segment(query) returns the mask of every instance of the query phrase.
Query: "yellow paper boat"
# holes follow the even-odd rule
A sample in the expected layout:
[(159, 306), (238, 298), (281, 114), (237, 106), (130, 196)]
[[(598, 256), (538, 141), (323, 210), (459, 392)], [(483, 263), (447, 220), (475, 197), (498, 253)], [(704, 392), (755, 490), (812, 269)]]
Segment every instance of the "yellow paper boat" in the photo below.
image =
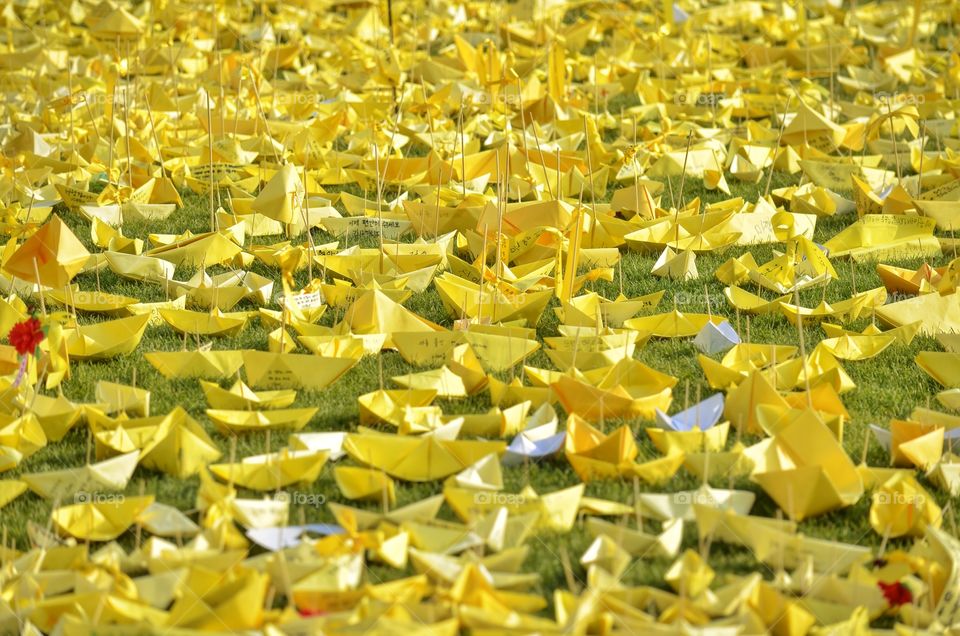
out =
[(946, 388), (960, 388), (960, 353), (942, 352), (920, 352), (915, 359), (917, 365), (930, 376)]
[(592, 422), (614, 417), (640, 417), (653, 420), (656, 410), (667, 411), (672, 400), (672, 388), (677, 382), (676, 378), (660, 373), (633, 359), (625, 359), (612, 366), (589, 371), (589, 375), (582, 374), (576, 375), (558, 374), (549, 383), (568, 413), (574, 413)]
[(95, 398), (99, 404), (104, 405), (106, 414), (124, 412), (135, 417), (149, 417), (149, 409), (151, 392), (147, 390), (103, 380), (99, 380), (95, 388)]
[(128, 354), (134, 351), (140, 343), (148, 323), (149, 315), (142, 315), (82, 326), (67, 331), (67, 346), (70, 357), (78, 360), (97, 359), (105, 359)]
[(280, 409), (265, 411), (206, 409), (206, 414), (219, 431), (224, 434), (273, 430), (291, 429), (297, 431), (306, 426), (319, 409), (317, 407), (296, 409)]
[[(388, 334), (394, 331), (407, 332), (430, 332), (443, 330), (439, 326), (422, 318), (391, 299), (379, 290), (369, 290), (358, 298), (346, 311), (341, 324), (345, 325), (350, 333), (363, 334), (381, 333)], [(388, 338), (383, 346), (392, 347)]]
[(357, 358), (324, 357), (312, 355), (287, 354), (248, 350), (241, 352), (249, 384), (254, 388), (285, 389), (296, 387), (313, 390), (321, 390), (338, 379), (358, 362)]
[(672, 312), (627, 320), (623, 323), (625, 327), (639, 331), (649, 333), (656, 337), (670, 338), (695, 336), (709, 321), (718, 324), (724, 320), (722, 317), (704, 314), (688, 313), (682, 313), (675, 309)]
[(696, 259), (695, 252), (688, 250), (682, 251), (678, 253), (673, 251), (670, 247), (665, 247), (655, 263), (651, 272), (655, 276), (663, 277), (675, 280), (692, 280), (700, 277), (695, 264)]
[(933, 294), (927, 294), (877, 307), (875, 311), (877, 318), (883, 323), (892, 327), (899, 327), (921, 321), (919, 333), (924, 335), (935, 336), (940, 333), (951, 332), (960, 332), (960, 297), (956, 291), (947, 295)]
[[(419, 409), (423, 407), (428, 407), (437, 395), (436, 389), (420, 390), (411, 390), (380, 390), (362, 395), (357, 398), (360, 414), (360, 425), (367, 425), (380, 422), (385, 422), (399, 428), (403, 423), (407, 413), (412, 409)], [(439, 407), (435, 407), (436, 413), (440, 416)]]
[(908, 258), (926, 258), (937, 257), (942, 253), (939, 241), (933, 234), (936, 223), (933, 219), (917, 216), (878, 214), (868, 214), (827, 241), (824, 246), (833, 257), (848, 256), (855, 260), (901, 259)]
[(464, 339), (470, 346), (485, 371), (490, 372), (500, 372), (509, 370), (540, 348), (540, 344), (535, 338), (531, 339), (509, 333), (485, 333), (481, 327), (477, 329), (469, 329), (464, 332)]
[(239, 380), (228, 389), (224, 389), (217, 383), (201, 380), (200, 384), (209, 405), (215, 409), (242, 410), (286, 408), (292, 404), (296, 398), (297, 393), (293, 390), (265, 391), (256, 392), (249, 388), (246, 384)]
[(725, 448), (730, 426), (729, 422), (723, 422), (703, 431), (698, 430), (682, 431), (669, 431), (661, 428), (647, 427), (645, 430), (655, 447), (666, 456), (677, 453), (720, 452)]
[(679, 519), (670, 520), (663, 523), (662, 530), (659, 534), (652, 534), (639, 529), (634, 529), (590, 516), (586, 521), (585, 528), (589, 533), (595, 537), (602, 534), (613, 540), (627, 552), (634, 556), (655, 555), (662, 558), (673, 558), (678, 554), (682, 541), (684, 522)]
[(62, 501), (72, 498), (82, 503), (84, 498), (88, 499), (101, 491), (121, 491), (125, 489), (140, 459), (140, 453), (135, 451), (94, 464), (88, 464), (78, 468), (36, 473), (23, 474), (21, 478), (34, 493), (46, 499)]
[(753, 551), (759, 561), (776, 567), (795, 568), (811, 561), (816, 572), (824, 572), (833, 568), (846, 573), (853, 565), (870, 557), (870, 548), (863, 546), (814, 538), (797, 532), (797, 523), (787, 520), (738, 514), (731, 510), (721, 510), (701, 505), (695, 505), (697, 526), (700, 534), (715, 541), (746, 546)]
[(0, 465), (7, 469), (14, 468), (21, 460), (29, 457), (46, 446), (47, 440), (44, 430), (35, 414), (28, 412), (19, 417), (1, 416), (0, 423)]
[(541, 495), (528, 486), (517, 493), (506, 493), (506, 496), (480, 496), (475, 489), (467, 489), (445, 486), (443, 496), (459, 518), (466, 522), (470, 522), (482, 515), (502, 507), (507, 509), (511, 515), (519, 515), (535, 513), (539, 516), (537, 527), (560, 532), (569, 532), (576, 520), (580, 503), (583, 499), (584, 483)]
[(221, 380), (234, 376), (244, 363), (243, 351), (195, 351), (155, 352), (145, 353), (143, 357), (166, 378), (201, 378), (207, 380)]
[(602, 479), (617, 478), (629, 473), (638, 453), (638, 449), (631, 430), (624, 425), (608, 435), (595, 428), (576, 415), (570, 415), (568, 419), (565, 443), (565, 455), (576, 473), (584, 482)]
[(792, 519), (799, 521), (837, 508), (854, 504), (863, 494), (863, 482), (853, 463), (837, 440), (818, 416), (812, 413), (810, 417), (798, 418), (779, 431), (768, 443), (751, 456), (755, 463), (753, 478)]
[(824, 322), (820, 324), (829, 339), (845, 335), (856, 336), (862, 335), (873, 336), (892, 336), (897, 343), (910, 345), (919, 330), (922, 322), (918, 320), (886, 331), (882, 331), (874, 324), (867, 325), (862, 332), (849, 331), (840, 326)]
[(864, 360), (877, 356), (896, 341), (896, 337), (891, 335), (877, 335), (873, 336), (863, 335), (858, 336), (848, 335), (843, 335), (838, 337), (824, 339), (816, 346), (823, 348), (837, 358), (845, 360)]
[(140, 462), (142, 466), (164, 472), (178, 478), (184, 478), (196, 473), (209, 462), (219, 459), (221, 453), (202, 427), (181, 408), (177, 407), (165, 415), (136, 419), (112, 419), (105, 416), (90, 415), (90, 425), (94, 435), (98, 457), (107, 457), (141, 450)]
[(6, 259), (2, 266), (5, 271), (21, 279), (56, 289), (62, 289), (82, 270), (90, 255), (79, 240), (62, 220), (54, 214), (51, 219), (40, 228)]
[(576, 368), (584, 371), (613, 365), (623, 359), (631, 359), (638, 345), (642, 346), (646, 341), (645, 337), (641, 339), (641, 333), (633, 331), (601, 335), (569, 336), (544, 338), (545, 343), (550, 347), (544, 352), (559, 369), (566, 371)]
[(187, 310), (163, 309), (159, 311), (160, 315), (167, 324), (180, 333), (201, 336), (234, 336), (245, 326), (248, 319), (248, 314), (244, 312), (230, 313), (223, 313), (216, 308), (211, 312), (195, 312)]
[(393, 477), (410, 481), (428, 481), (445, 477), (460, 471), (490, 453), (503, 454), (507, 445), (502, 441), (443, 440), (429, 434), (423, 437), (399, 436), (372, 432), (365, 434), (349, 434), (344, 444), (344, 450), (355, 460), (365, 465), (376, 467)]
[(109, 268), (117, 275), (130, 280), (144, 283), (148, 282), (165, 285), (171, 280), (175, 270), (175, 265), (164, 260), (147, 256), (139, 256), (108, 251), (103, 254)]
[(884, 264), (878, 264), (876, 270), (888, 292), (912, 295), (918, 295), (932, 290), (940, 281), (947, 268), (934, 268), (927, 264), (923, 264), (915, 270)]
[(437, 396), (449, 398), (465, 397), (481, 389), (482, 385), (468, 388), (463, 378), (446, 365), (441, 368), (417, 373), (410, 373), (392, 377), (392, 381), (405, 389), (416, 392), (433, 391)]
[(655, 309), (664, 295), (664, 291), (658, 291), (653, 293), (634, 298), (627, 298), (622, 295), (611, 301), (591, 292), (561, 302), (561, 308), (557, 308), (558, 316), (562, 312), (561, 318), (564, 324), (580, 326), (595, 326), (597, 322), (597, 315), (599, 311), (601, 322), (612, 327), (621, 327), (624, 322), (642, 312), (646, 313)]
[(216, 232), (210, 232), (181, 239), (177, 238), (168, 244), (150, 250), (144, 255), (167, 261), (177, 266), (208, 267), (214, 265), (229, 265), (241, 252), (241, 248), (237, 241), (236, 231), (243, 232), (243, 224), (239, 224), (235, 226)]
[[(380, 351), (387, 336), (386, 334), (374, 334), (362, 337), (350, 335), (299, 336), (297, 340), (312, 353), (321, 356), (359, 359), (365, 355), (375, 355)], [(374, 346), (369, 350), (365, 347), (369, 344)]]
[(453, 348), (464, 341), (464, 331), (444, 331), (424, 332), (420, 331), (404, 332), (392, 332), (390, 336), (392, 343), (406, 363), (418, 366), (434, 366), (441, 365), (448, 357)]
[(524, 320), (531, 325), (537, 324), (542, 313), (553, 296), (553, 290), (546, 290), (509, 294), (497, 289), (492, 285), (486, 285), (482, 290), (479, 284), (446, 273), (434, 280), (435, 287), (449, 315), (456, 319), (466, 316), (471, 319), (488, 319), (494, 323)]
[(332, 502), (328, 503), (330, 511), (334, 518), (342, 527), (364, 531), (376, 528), (383, 520), (398, 525), (406, 521), (429, 522), (435, 519), (444, 501), (443, 495), (435, 495), (401, 507), (378, 511), (351, 507)]
[(937, 396), (938, 401), (945, 406), (955, 411), (960, 411), (960, 388), (955, 389), (949, 389), (938, 393)]
[(210, 471), (223, 481), (259, 491), (271, 491), (295, 484), (309, 485), (317, 479), (328, 458), (328, 452), (296, 451), (286, 449), (276, 452), (246, 457), (239, 462), (209, 465)]
[(344, 497), (351, 500), (362, 500), (378, 502), (388, 506), (395, 505), (395, 483), (387, 474), (380, 470), (347, 466), (337, 466), (334, 470), (334, 477), (337, 485)]
[(928, 525), (938, 529), (942, 522), (942, 512), (932, 496), (909, 473), (897, 473), (881, 484), (874, 493), (869, 518), (871, 527), (881, 536), (899, 537), (906, 536), (923, 536)]
[(805, 324), (830, 317), (836, 318), (844, 322), (855, 320), (864, 312), (868, 313), (885, 302), (887, 294), (885, 289), (881, 287), (856, 294), (849, 299), (834, 303), (821, 302), (817, 307), (811, 308), (802, 307), (788, 303), (780, 303), (780, 311), (795, 325), (802, 319)]
[(79, 422), (87, 407), (72, 403), (61, 394), (56, 397), (50, 397), (36, 394), (28, 399), (21, 400), (21, 406), (25, 409), (29, 409), (38, 420), (48, 441), (54, 442), (62, 440), (71, 429)]
[(677, 250), (690, 250), (696, 252), (709, 252), (734, 244), (742, 235), (738, 232), (729, 232), (724, 229), (732, 213), (723, 211), (703, 214), (672, 215), (643, 223), (641, 228), (625, 235), (624, 239), (629, 247), (636, 250), (661, 250), (667, 247)]
[(54, 509), (51, 513), (51, 519), (54, 525), (62, 534), (86, 541), (109, 541), (115, 539), (133, 525), (138, 515), (155, 501), (153, 496), (129, 497), (103, 495), (100, 500), (67, 505)]
[(785, 295), (769, 300), (764, 299), (760, 296), (751, 293), (735, 285), (724, 288), (723, 292), (730, 305), (741, 312), (759, 315), (779, 311), (781, 304), (790, 300), (790, 295)]
[(107, 293), (100, 291), (82, 291), (69, 286), (61, 290), (51, 290), (44, 293), (47, 300), (74, 310), (120, 316), (129, 315), (129, 306), (138, 303), (138, 299), (120, 295)]

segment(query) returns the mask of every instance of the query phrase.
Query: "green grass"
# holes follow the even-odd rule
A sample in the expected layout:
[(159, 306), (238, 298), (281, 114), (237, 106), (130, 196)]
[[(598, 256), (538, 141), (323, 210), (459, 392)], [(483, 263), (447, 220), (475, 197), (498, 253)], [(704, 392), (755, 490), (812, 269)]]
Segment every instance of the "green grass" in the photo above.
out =
[[(912, 361), (919, 351), (939, 348), (933, 339), (919, 336), (910, 347), (894, 346), (872, 360), (842, 364), (858, 387), (843, 399), (853, 418), (846, 428), (845, 447), (856, 462), (861, 457), (867, 425), (905, 416), (917, 405), (926, 405), (938, 388)], [(64, 395), (77, 402), (93, 402), (96, 381), (103, 379), (135, 384), (152, 390), (152, 413), (161, 414), (181, 405), (207, 429), (227, 456), (230, 441), (216, 431), (204, 416), (205, 400), (196, 380), (166, 380), (143, 358), (144, 352), (181, 349), (184, 341), (167, 327), (149, 327), (137, 352), (104, 362), (73, 362), (71, 379), (63, 384)], [(385, 352), (381, 357), (364, 357), (350, 372), (324, 391), (300, 391), (295, 406), (316, 406), (320, 410), (305, 431), (355, 430), (358, 416), (356, 397), (381, 387), (380, 364), (386, 387), (390, 377), (410, 370), (396, 352)], [(630, 297), (666, 288), (661, 309), (670, 309), (672, 294), (683, 292), (682, 311), (705, 311), (704, 286), (713, 299), (712, 310), (737, 321), (729, 306), (720, 300), (723, 286), (712, 274), (718, 265), (744, 248), (698, 257), (699, 280), (677, 283), (648, 275), (656, 255), (623, 253), (623, 292)], [(570, 534), (541, 534), (527, 541), (532, 551), (523, 569), (542, 576), (536, 591), (551, 600), (553, 589), (567, 587), (559, 555), (565, 549), (572, 559), (574, 576), (582, 583), (586, 574), (577, 561), (591, 540), (580, 524)], [(679, 378), (673, 410), (682, 408), (686, 385), (691, 397), (712, 393), (696, 360), (696, 351), (690, 339), (652, 340), (635, 354), (638, 359), (656, 369)], [(800, 530), (806, 535), (876, 546), (882, 540), (868, 525), (869, 496), (855, 506), (800, 523)], [(88, 447), (87, 428), (77, 427), (61, 442), (49, 445), (3, 477), (83, 465)], [(178, 480), (138, 467), (127, 494), (152, 493), (160, 501), (190, 512), (194, 507), (199, 478)], [(564, 457), (532, 466), (505, 469), (506, 491), (513, 492), (528, 484), (542, 493), (579, 483)], [(27, 521), (47, 527), (51, 503), (28, 492), (3, 509), (3, 522), (15, 546), (28, 549)], [(206, 198), (186, 193), (185, 207), (166, 221), (148, 227), (126, 225), (125, 235), (146, 237), (148, 232), (205, 231), (209, 222)], [(147, 301), (164, 300), (163, 289), (123, 280), (105, 269), (98, 277), (87, 273), (76, 278), (79, 287), (135, 296)], [(873, 264), (834, 263), (842, 277), (826, 290), (827, 301), (848, 298), (853, 291), (851, 270), (855, 270), (858, 291), (881, 285)], [(798, 344), (797, 329), (779, 315), (754, 318), (750, 325), (752, 342)], [(710, 565), (720, 573), (745, 573), (760, 568), (747, 550), (714, 544), (709, 556)], [(214, 349), (266, 349), (267, 332), (255, 319), (238, 336), (213, 340)], [(637, 560), (624, 577), (626, 583), (662, 586), (667, 560), (654, 558)], [(414, 295), (406, 305), (422, 316), (450, 328), (451, 322), (433, 289)], [(237, 458), (283, 446), (287, 435), (244, 434), (237, 439)], [(626, 481), (589, 482), (586, 495), (629, 503), (633, 497), (633, 483)], [(442, 491), (440, 483), (397, 483), (398, 507)], [(437, 400), (447, 413), (483, 412), (491, 406), (485, 392), (466, 400)], [(306, 490), (324, 495), (329, 501), (346, 503), (334, 483), (330, 463), (318, 481)], [(757, 486), (738, 478), (733, 486), (757, 492), (756, 514), (776, 515), (776, 506)], [(291, 510), (291, 522), (333, 520), (325, 506)], [(814, 239), (824, 242), (851, 221), (850, 217), (820, 220)], [(697, 481), (682, 470), (666, 487), (640, 486), (643, 491), (676, 491), (697, 487)], [(553, 300), (537, 328), (540, 338), (558, 334)], [(78, 214), (59, 210), (79, 237), (89, 244), (89, 225)], [(699, 196), (709, 203), (726, 197), (687, 180), (686, 200)], [(657, 456), (642, 430), (647, 422), (626, 422), (637, 433), (643, 457)], [(372, 581), (393, 579), (410, 573), (373, 565), (369, 570)], [(586, 286), (612, 299), (620, 290), (620, 280)], [(887, 465), (887, 455), (874, 442), (866, 455), (871, 465)], [(731, 182), (735, 194), (755, 201), (758, 187)], [(824, 335), (819, 328), (807, 327), (805, 337), (808, 352)], [(765, 262), (780, 245), (751, 248), (758, 262)], [(546, 355), (540, 352), (530, 357), (529, 365), (551, 368)], [(800, 293), (802, 304), (817, 304), (821, 290)], [(696, 530), (689, 524), (683, 546), (697, 548)], [(251, 270), (279, 281), (277, 272), (257, 263)], [(778, 173), (773, 186), (795, 183), (795, 179)], [(329, 310), (320, 323), (333, 325), (339, 312)], [(942, 507), (949, 502), (943, 493), (928, 485)], [(133, 545), (132, 531), (120, 540), (127, 548)], [(859, 319), (848, 327), (862, 329), (869, 319)], [(297, 284), (306, 283), (306, 272), (297, 273)], [(180, 270), (176, 278), (185, 280), (192, 272)], [(270, 244), (280, 238), (269, 236), (258, 240)], [(331, 240), (317, 231), (316, 242)], [(454, 519), (446, 506), (440, 516)], [(81, 315), (81, 323), (100, 319)], [(363, 244), (375, 245), (374, 237), (366, 237)], [(741, 317), (741, 334), (745, 333), (746, 319)], [(726, 478), (714, 485), (727, 488)], [(237, 308), (255, 309), (248, 302)], [(362, 507), (379, 508), (372, 504), (356, 504)]]

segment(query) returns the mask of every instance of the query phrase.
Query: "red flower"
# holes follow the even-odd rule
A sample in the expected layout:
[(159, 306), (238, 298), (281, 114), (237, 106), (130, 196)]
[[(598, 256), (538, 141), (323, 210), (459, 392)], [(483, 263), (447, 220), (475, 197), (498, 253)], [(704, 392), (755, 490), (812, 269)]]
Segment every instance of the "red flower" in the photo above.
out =
[(37, 318), (31, 317), (13, 326), (7, 337), (10, 344), (15, 347), (19, 355), (25, 355), (34, 353), (39, 344), (44, 340), (45, 336), (43, 332), (41, 323)]
[(877, 582), (887, 602), (891, 607), (895, 607), (913, 602), (912, 594), (908, 588), (900, 582), (886, 583), (879, 581)]

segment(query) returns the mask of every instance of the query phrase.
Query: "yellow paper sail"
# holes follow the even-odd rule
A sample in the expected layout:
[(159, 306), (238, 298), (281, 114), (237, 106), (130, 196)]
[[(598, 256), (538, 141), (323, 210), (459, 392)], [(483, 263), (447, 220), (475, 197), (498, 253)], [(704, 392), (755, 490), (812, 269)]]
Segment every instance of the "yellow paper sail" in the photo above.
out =
[(810, 411), (809, 416), (796, 419), (778, 432), (770, 441), (758, 444), (755, 453), (750, 453), (756, 464), (752, 477), (777, 503), (791, 519), (800, 520), (821, 514), (837, 508), (854, 504), (863, 494), (863, 482), (849, 457), (821, 419)]
[(56, 289), (63, 289), (76, 274), (80, 272), (90, 255), (83, 245), (60, 218), (54, 214), (52, 219), (29, 238), (3, 264), (3, 270), (21, 279)]
[(271, 177), (254, 201), (251, 207), (253, 211), (283, 223), (291, 223), (295, 214), (300, 214), (305, 195), (305, 189), (300, 177), (300, 172), (290, 164), (286, 164)]

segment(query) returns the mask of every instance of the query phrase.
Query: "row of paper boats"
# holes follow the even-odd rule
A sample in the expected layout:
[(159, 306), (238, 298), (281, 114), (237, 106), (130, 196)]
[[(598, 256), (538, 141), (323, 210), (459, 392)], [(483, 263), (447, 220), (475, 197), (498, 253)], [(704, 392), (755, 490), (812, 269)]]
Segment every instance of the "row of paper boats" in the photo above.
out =
[[(868, 548), (804, 537), (792, 522), (749, 516), (750, 501), (730, 502), (723, 492), (707, 488), (680, 494), (692, 500), (690, 520), (702, 540), (745, 546), (777, 574), (772, 582), (755, 573), (715, 584), (716, 574), (696, 550), (678, 551), (685, 520), (664, 521), (659, 534), (602, 518), (631, 516), (634, 510), (596, 510), (578, 490), (542, 496), (528, 489), (523, 495), (527, 509), (567, 507), (587, 513), (586, 528), (592, 540), (579, 559), (586, 572), (583, 589), (556, 590), (553, 616), (537, 615), (547, 602), (530, 591), (540, 576), (520, 571), (528, 551), (522, 540), (537, 528), (539, 514), (501, 507), (469, 527), (435, 520), (443, 495), (379, 514), (335, 506), (336, 523), (273, 527), (264, 524), (284, 517), (282, 500), (276, 512), (256, 508), (205, 482), (197, 500), (206, 521), (173, 540), (153, 536), (129, 551), (112, 542), (91, 553), (87, 545), (62, 544), (33, 529), (42, 546), (23, 553), (7, 551), (8, 579), (22, 587), (44, 587), (42, 597), (4, 599), (3, 626), (50, 631), (57, 625), (74, 633), (108, 620), (113, 629), (187, 630), (264, 628), (282, 633), (356, 633), (357, 629), (426, 634), (457, 634), (462, 627), (478, 633), (522, 634), (584, 632), (598, 618), (652, 634), (676, 633), (676, 621), (745, 633), (804, 633), (817, 623), (859, 631), (888, 608), (879, 584), (904, 577), (903, 560), (955, 570), (956, 539), (932, 527), (910, 552), (895, 551), (879, 566)], [(653, 556), (673, 560), (666, 574), (667, 589), (631, 585), (620, 580), (636, 559)], [(946, 605), (934, 586), (940, 577), (911, 578), (930, 609), (914, 608), (914, 624), (929, 625)], [(133, 516), (146, 528), (159, 516), (148, 496), (126, 500), (121, 516)], [(367, 563), (411, 568), (411, 575), (388, 582), (364, 582), (363, 572)], [(222, 529), (236, 523), (250, 524), (245, 535), (271, 551), (252, 556), (239, 541), (246, 537)], [(266, 590), (271, 585), (290, 601), (285, 608), (269, 609)], [(42, 573), (35, 570), (39, 558), (46, 562)], [(60, 514), (57, 519), (71, 524), (70, 515)]]
[[(352, 468), (337, 471), (351, 473), (348, 491), (376, 496), (375, 485), (392, 490), (391, 477), (416, 482), (444, 478), (491, 453), (505, 454), (504, 462), (515, 465), (563, 452), (583, 481), (627, 476), (661, 484), (683, 466), (702, 479), (750, 474), (793, 519), (816, 514), (856, 502), (863, 490), (862, 481), (839, 444), (847, 414), (831, 384), (819, 384), (804, 392), (782, 396), (757, 369), (723, 398), (720, 394), (671, 417), (664, 414), (670, 399), (652, 407), (652, 418), (660, 425), (646, 432), (663, 457), (636, 464), (639, 449), (629, 428), (622, 426), (610, 434), (592, 426), (572, 409), (565, 432), (558, 432), (556, 417), (547, 403), (530, 413), (533, 403), (525, 402), (484, 415), (448, 417), (430, 403), (438, 394), (437, 390), (412, 389), (375, 392), (359, 397), (362, 427), (358, 434), (297, 434), (290, 448), (211, 467), (214, 474), (250, 488), (267, 491), (315, 479), (330, 454), (348, 454), (358, 463), (378, 469)], [(164, 416), (148, 416), (148, 398), (141, 389), (106, 383), (97, 389), (105, 403), (81, 408), (62, 398), (43, 398), (35, 413), (8, 418), (2, 432), (15, 443), (4, 447), (8, 468), (44, 446), (48, 437), (57, 440), (82, 418), (91, 426), (98, 457), (137, 452), (144, 465), (182, 477), (193, 473), (222, 455), (209, 435), (181, 409)], [(225, 390), (212, 382), (202, 385), (211, 405), (242, 408), (208, 410), (208, 416), (222, 431), (301, 429), (316, 409), (285, 409), (296, 397), (292, 391), (256, 392), (240, 382)], [(920, 419), (935, 424), (919, 426), (921, 440), (903, 448), (919, 447), (910, 460), (927, 471), (940, 462), (944, 441), (944, 426), (956, 427), (955, 417), (920, 411)], [(803, 469), (828, 476), (804, 484), (823, 491), (799, 501), (780, 490), (797, 486), (794, 480), (764, 476), (769, 472)], [(726, 450), (729, 427), (770, 436), (755, 446)], [(514, 439), (509, 443), (457, 439), (463, 434)], [(370, 430), (369, 425), (386, 425), (396, 428), (400, 436)], [(620, 369), (619, 374), (638, 376), (643, 368)], [(895, 436), (897, 453), (905, 439), (902, 432)], [(554, 387), (563, 401), (563, 384)], [(144, 417), (128, 419), (127, 410)], [(105, 412), (120, 412), (118, 419), (107, 416)], [(730, 421), (719, 425), (721, 414)]]
[[(129, 555), (110, 544), (98, 554), (111, 554), (124, 572), (141, 573), (136, 595), (107, 604), (117, 622), (194, 627), (232, 610), (230, 625), (253, 624), (266, 618), (255, 613), (237, 615), (228, 599), (203, 588), (195, 595), (205, 601), (192, 613), (169, 601), (182, 595), (157, 586), (189, 587), (194, 568), (218, 572), (217, 581), (260, 573), (285, 589), (300, 614), (322, 612), (329, 621), (340, 604), (372, 592), (361, 584), (358, 569), (365, 559), (398, 568), (412, 566), (420, 581), (402, 579), (398, 586), (437, 592), (448, 588), (461, 610), (475, 602), (507, 612), (502, 619), (477, 618), (479, 626), (522, 633), (530, 629), (559, 630), (591, 596), (567, 599), (553, 621), (528, 615), (543, 607), (541, 599), (522, 591), (536, 582), (536, 574), (520, 574), (525, 540), (539, 531), (569, 532), (580, 513), (587, 514), (586, 528), (593, 540), (580, 559), (588, 573), (586, 594), (594, 586), (615, 598), (624, 593), (655, 595), (654, 617), (679, 612), (691, 619), (723, 618), (744, 602), (759, 616), (735, 614), (757, 628), (786, 620), (791, 634), (818, 622), (828, 624), (846, 621), (855, 605), (873, 619), (887, 608), (875, 581), (902, 577), (881, 570), (869, 548), (802, 536), (794, 522), (749, 516), (755, 496), (752, 492), (707, 488), (670, 494), (641, 493), (633, 505), (585, 497), (583, 485), (542, 495), (530, 489), (505, 494), (497, 454), (505, 447), (488, 442), (461, 442), (456, 451), (440, 430), (417, 443), (430, 449), (407, 454), (399, 437), (364, 431), (342, 437), (342, 451), (304, 452), (302, 465), (295, 450), (248, 458), (239, 464), (211, 464), (210, 471), (222, 481), (214, 482), (200, 464), (199, 522), (146, 496), (109, 498), (105, 493), (124, 489), (137, 463), (158, 450), (130, 451), (78, 469), (26, 475), (3, 486), (6, 500), (25, 488), (59, 503), (80, 491), (101, 493), (94, 501), (55, 506), (51, 521), (58, 532), (85, 540), (109, 541), (136, 524), (154, 536)], [(909, 470), (854, 466), (841, 448), (836, 432), (810, 408), (787, 410), (762, 422), (769, 437), (742, 454), (755, 462), (753, 477), (789, 513), (799, 519), (830, 506), (851, 505), (867, 489), (875, 490), (870, 523), (886, 536), (921, 535), (926, 541), (914, 546), (915, 558), (944, 558), (955, 567), (956, 541), (939, 530), (940, 513)], [(323, 461), (345, 454), (372, 468), (337, 466), (333, 477), (344, 497), (385, 502), (389, 507), (381, 512), (331, 505), (337, 524), (288, 525), (289, 495), (260, 500), (239, 498), (235, 486), (272, 490), (315, 478)], [(608, 435), (570, 416), (564, 453), (581, 476), (638, 475), (624, 427)], [(702, 538), (748, 547), (759, 560), (782, 572), (772, 583), (737, 579), (738, 587), (709, 587), (714, 575), (696, 551), (678, 552), (684, 523), (694, 521)], [(403, 479), (419, 479), (424, 457), (441, 471), (428, 477), (446, 479), (442, 495), (394, 509), (392, 491), (380, 469)], [(717, 430), (724, 403), (716, 396), (674, 417), (658, 414), (663, 433), (687, 434)], [(677, 560), (665, 576), (674, 593), (629, 587), (617, 582), (635, 559), (654, 555)], [(62, 603), (87, 603), (66, 585), (61, 594), (49, 594), (37, 604), (10, 606), (44, 629), (57, 620)], [(913, 463), (928, 442), (896, 431), (898, 452)], [(547, 408), (529, 415), (527, 432), (557, 423)], [(74, 547), (47, 538), (52, 563), (61, 563)], [(660, 532), (631, 527), (624, 520), (639, 516), (661, 524)], [(781, 609), (768, 615), (750, 601), (757, 592)], [(461, 523), (435, 519), (444, 501), (451, 507)], [(269, 550), (259, 557), (246, 557), (251, 542)], [(642, 611), (624, 606), (627, 617), (646, 622)], [(277, 464), (265, 489), (259, 478), (272, 463)], [(932, 579), (924, 579), (922, 589), (937, 603)], [(469, 557), (471, 550), (483, 548), (488, 557)], [(9, 554), (8, 562), (19, 563), (27, 554)], [(729, 593), (725, 611), (714, 604)], [(915, 619), (928, 624), (933, 616), (920, 613)], [(792, 599), (791, 594), (805, 591), (804, 600)], [(930, 414), (920, 411), (913, 417), (929, 420)]]

